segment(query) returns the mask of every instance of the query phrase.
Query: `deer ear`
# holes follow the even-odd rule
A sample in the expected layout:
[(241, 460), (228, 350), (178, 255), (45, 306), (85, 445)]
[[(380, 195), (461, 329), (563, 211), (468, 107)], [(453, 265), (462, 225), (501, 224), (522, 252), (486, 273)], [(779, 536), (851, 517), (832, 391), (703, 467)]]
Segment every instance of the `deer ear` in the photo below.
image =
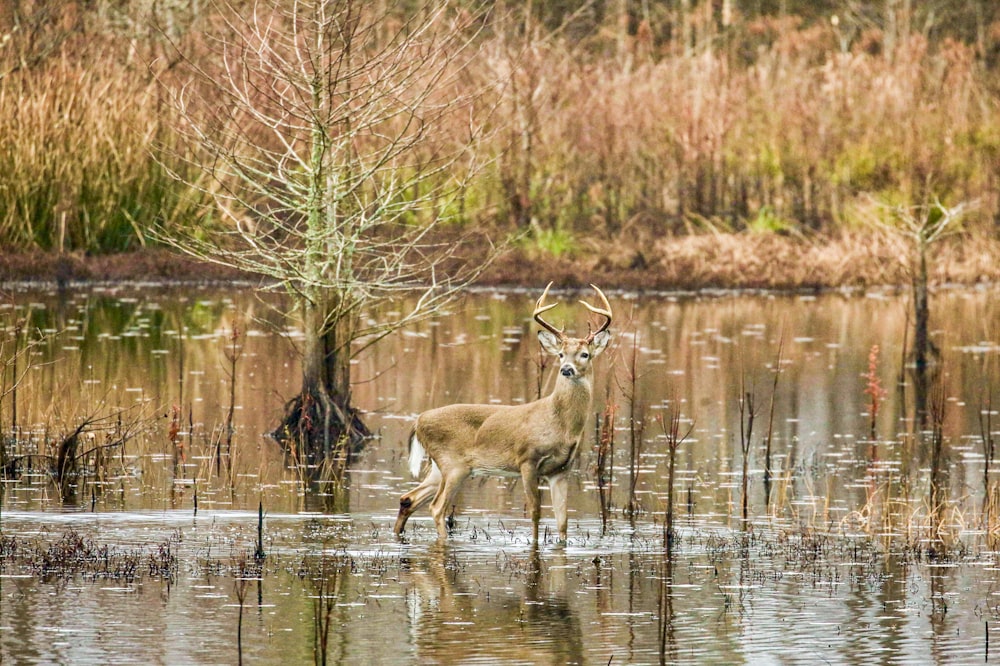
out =
[(607, 329), (596, 334), (592, 342), (591, 341), (592, 355), (595, 357), (602, 353), (608, 344), (611, 338), (611, 333)]
[(560, 353), (561, 347), (560, 341), (558, 337), (549, 331), (541, 330), (538, 333), (538, 339), (544, 349), (550, 354), (557, 355)]

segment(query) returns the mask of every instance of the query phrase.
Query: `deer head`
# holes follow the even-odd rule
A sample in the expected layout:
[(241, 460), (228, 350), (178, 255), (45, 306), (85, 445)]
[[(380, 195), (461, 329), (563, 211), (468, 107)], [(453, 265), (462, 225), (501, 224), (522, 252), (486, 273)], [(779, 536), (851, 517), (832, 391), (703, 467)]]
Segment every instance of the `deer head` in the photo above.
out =
[(563, 329), (559, 329), (544, 320), (541, 315), (555, 307), (558, 303), (546, 305), (545, 300), (552, 285), (551, 281), (536, 302), (533, 318), (544, 330), (538, 332), (539, 341), (547, 352), (560, 358), (560, 375), (569, 379), (585, 377), (590, 373), (592, 360), (604, 351), (610, 339), (609, 327), (612, 321), (611, 307), (604, 293), (596, 285), (591, 285), (601, 299), (604, 308), (595, 307), (584, 301), (579, 301), (589, 310), (605, 319), (596, 331), (591, 331), (584, 339), (567, 336)]

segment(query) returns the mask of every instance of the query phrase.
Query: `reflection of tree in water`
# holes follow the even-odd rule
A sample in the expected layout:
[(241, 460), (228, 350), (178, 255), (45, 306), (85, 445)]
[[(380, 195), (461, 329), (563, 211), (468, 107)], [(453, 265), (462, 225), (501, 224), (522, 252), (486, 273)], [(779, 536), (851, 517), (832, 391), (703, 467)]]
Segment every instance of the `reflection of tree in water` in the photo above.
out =
[(580, 620), (566, 598), (565, 555), (558, 553), (546, 558), (545, 571), (536, 549), (523, 559), (511, 557), (504, 564), (510, 571), (512, 578), (523, 580), (523, 596), (512, 591), (480, 588), (474, 580), (464, 578), (458, 554), (445, 549), (435, 549), (428, 556), (408, 563), (409, 581), (412, 587), (408, 604), (409, 619), (417, 656), (421, 663), (468, 663), (475, 660), (545, 664), (585, 663)]
[(350, 512), (350, 471), (344, 471), (343, 475), (336, 479), (325, 480), (319, 479), (313, 479), (306, 482), (303, 495), (303, 510), (307, 512), (316, 512), (326, 514), (342, 514)]
[(913, 389), (914, 409), (914, 421), (918, 429), (924, 430), (928, 427), (930, 414), (928, 402), (932, 387), (941, 380), (940, 363), (939, 364), (940, 353), (935, 345), (928, 340), (929, 347), (925, 348), (919, 356), (923, 360), (919, 363), (915, 361), (918, 355), (915, 347), (910, 357), (915, 360), (909, 364), (909, 373)]
[[(346, 605), (340, 603), (346, 595), (346, 591), (354, 568), (354, 563), (350, 555), (338, 553), (333, 555), (325, 555), (304, 558), (299, 573), (309, 589), (312, 608), (312, 651), (315, 664), (341, 663), (346, 649), (346, 636), (331, 629), (345, 625), (346, 620)], [(330, 660), (331, 640), (333, 644), (334, 657)]]
[(675, 630), (673, 599), (671, 591), (673, 584), (673, 559), (668, 555), (662, 558), (662, 569), (658, 581), (657, 615), (658, 627), (659, 664), (674, 663), (677, 658), (677, 648)]

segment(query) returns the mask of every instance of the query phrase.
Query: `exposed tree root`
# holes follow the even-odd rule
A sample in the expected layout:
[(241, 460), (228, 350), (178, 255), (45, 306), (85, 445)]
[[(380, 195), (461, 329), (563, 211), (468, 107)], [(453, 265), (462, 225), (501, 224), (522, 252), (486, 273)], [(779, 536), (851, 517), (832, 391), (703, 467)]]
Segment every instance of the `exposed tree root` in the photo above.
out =
[(341, 396), (321, 390), (314, 389), (304, 391), (286, 403), (284, 417), (271, 436), (309, 465), (318, 465), (339, 459), (344, 459), (362, 449), (371, 432), (361, 419), (359, 411), (350, 405)]

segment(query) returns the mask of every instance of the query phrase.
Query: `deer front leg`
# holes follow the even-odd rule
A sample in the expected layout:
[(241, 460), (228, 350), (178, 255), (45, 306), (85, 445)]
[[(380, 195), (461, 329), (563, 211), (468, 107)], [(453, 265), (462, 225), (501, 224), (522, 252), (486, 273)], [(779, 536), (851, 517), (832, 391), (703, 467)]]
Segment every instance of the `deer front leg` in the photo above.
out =
[(555, 514), (559, 539), (560, 543), (565, 543), (567, 539), (567, 529), (568, 523), (567, 510), (568, 488), (568, 478), (567, 474), (564, 473), (549, 477), (549, 485), (554, 514)]
[(532, 544), (538, 544), (538, 537), (540, 514), (540, 501), (537, 470), (534, 461), (527, 461), (521, 467), (521, 473), (524, 489), (527, 509), (532, 521)]
[(450, 467), (440, 466), (442, 477), (441, 482), (430, 508), (435, 522), (439, 537), (439, 541), (444, 541), (448, 538), (447, 517), (447, 511), (462, 484), (472, 471), (464, 467)]
[(426, 477), (422, 481), (418, 487), (401, 496), (399, 511), (393, 532), (398, 536), (402, 533), (409, 518), (415, 511), (431, 500), (439, 489), (441, 478), (440, 472), (436, 464), (432, 463)]

